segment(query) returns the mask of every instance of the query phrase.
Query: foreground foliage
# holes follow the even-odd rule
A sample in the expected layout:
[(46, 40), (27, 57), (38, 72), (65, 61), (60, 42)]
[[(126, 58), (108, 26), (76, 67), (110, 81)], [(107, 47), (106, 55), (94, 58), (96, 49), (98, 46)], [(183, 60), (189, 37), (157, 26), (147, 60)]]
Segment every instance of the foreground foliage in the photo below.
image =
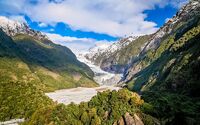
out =
[(30, 120), (23, 124), (36, 125), (42, 125), (47, 124), (58, 125), (62, 125), (66, 124), (71, 125), (99, 125), (103, 124), (107, 125), (111, 125), (113, 124), (122, 118), (122, 120), (125, 116), (124, 115), (128, 112), (132, 117), (135, 114), (139, 115), (142, 119), (145, 124), (157, 124), (157, 120), (154, 118), (148, 115), (143, 114), (141, 110), (151, 110), (151, 106), (143, 101), (138, 94), (131, 92), (126, 89), (122, 89), (124, 90), (115, 91), (109, 92), (111, 91), (106, 91), (102, 93), (98, 93), (97, 96), (93, 97), (90, 102), (82, 103), (80, 105), (72, 104), (65, 106), (67, 105), (59, 104), (60, 105), (46, 107), (42, 109), (36, 111), (33, 115)]
[(37, 88), (35, 83), (14, 82), (12, 82), (8, 83), (4, 82), (0, 82), (0, 121), (4, 121), (17, 118), (28, 118), (37, 110), (41, 108), (45, 107), (49, 105), (53, 105), (52, 101), (47, 97), (46, 97), (42, 91)]

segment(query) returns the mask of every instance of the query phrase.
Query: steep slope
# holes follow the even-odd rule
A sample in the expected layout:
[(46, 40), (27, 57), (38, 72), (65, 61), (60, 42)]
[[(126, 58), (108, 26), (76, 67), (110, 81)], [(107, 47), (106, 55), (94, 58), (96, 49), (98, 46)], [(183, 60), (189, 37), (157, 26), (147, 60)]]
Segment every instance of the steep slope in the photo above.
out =
[(11, 38), (7, 36), (4, 32), (0, 30), (0, 121), (11, 120), (9, 119), (20, 118), (26, 118), (30, 117), (35, 110), (42, 108), (45, 106), (51, 105), (53, 104), (50, 99), (45, 96), (42, 90), (45, 90), (45, 86), (41, 83), (40, 79), (31, 71), (27, 64), (22, 61), (18, 56), (19, 51), (16, 44), (13, 42)]
[[(200, 74), (199, 70), (200, 66), (200, 53), (199, 49), (200, 45), (199, 43), (200, 39), (200, 22), (198, 22), (198, 25), (189, 30), (180, 38), (176, 41), (171, 43), (171, 47), (165, 49), (156, 60), (155, 60), (148, 66), (134, 76), (134, 80), (129, 81), (129, 88), (138, 91), (142, 91), (144, 99), (154, 105), (155, 109), (154, 116), (161, 119), (165, 119), (164, 123), (169, 124), (175, 124), (173, 125), (180, 124), (186, 125), (195, 124), (199, 124), (200, 113), (199, 115), (200, 104), (199, 99), (200, 101)], [(156, 55), (158, 54), (158, 50), (157, 52), (152, 54)], [(145, 57), (146, 59), (149, 57)]]
[(97, 59), (98, 57), (99, 56), (104, 53), (105, 50), (109, 48), (108, 47), (113, 43), (101, 43), (97, 44), (93, 47), (89, 49), (90, 50), (82, 55), (86, 57), (86, 59), (87, 59), (93, 62), (97, 65), (99, 64), (97, 63), (99, 63)]
[[(41, 85), (44, 91), (52, 91), (58, 89), (75, 87), (79, 86), (90, 87), (98, 86), (93, 80), (93, 73), (88, 66), (78, 61), (75, 55), (68, 48), (58, 45), (54, 44), (54, 43), (47, 39), (47, 37), (39, 32), (27, 28), (25, 24), (18, 26), (18, 22), (14, 22), (11, 26), (9, 20), (7, 25), (0, 24), (2, 29), (7, 33), (5, 34), (2, 30), (0, 33), (1, 38), (0, 39), (0, 46), (1, 50), (0, 51), (1, 65), (0, 69), (1, 73), (0, 78), (6, 81), (18, 81), (22, 80), (27, 82), (33, 79), (38, 81)], [(17, 25), (18, 30), (15, 29)], [(10, 37), (6, 35), (12, 36)]]
[(138, 60), (132, 64), (128, 70), (126, 75), (124, 81), (129, 89), (141, 93), (144, 100), (150, 103), (154, 108), (150, 114), (155, 117), (159, 118), (162, 124), (178, 125), (176, 124), (187, 125), (194, 125), (199, 124), (200, 113), (199, 115), (200, 103), (200, 92), (200, 74), (199, 70), (200, 62), (200, 49), (199, 51), (200, 43), (200, 2), (197, 0), (192, 0), (186, 5), (170, 20), (156, 33), (154, 34), (152, 38), (147, 44), (141, 52)]
[[(132, 36), (119, 40), (119, 42), (116, 42), (110, 45), (103, 48), (101, 48), (101, 46), (97, 49), (98, 47), (92, 48), (89, 53), (85, 55), (86, 58), (91, 61), (95, 63), (93, 64), (100, 66), (100, 68), (104, 70), (105, 71), (113, 73), (123, 73), (130, 62), (132, 62), (133, 57), (132, 56), (133, 53), (137, 55), (137, 53), (140, 48), (141, 44), (145, 43), (144, 42), (146, 38), (147, 40), (147, 36), (141, 37), (133, 37)], [(134, 47), (131, 45), (134, 44)], [(98, 50), (99, 51), (94, 51), (97, 50)], [(142, 43), (141, 42), (142, 40)]]
[[(128, 82), (134, 79), (136, 74), (138, 73), (147, 67), (149, 67), (165, 53), (169, 49), (174, 45), (178, 44), (180, 42), (181, 46), (183, 46), (186, 42), (185, 41), (190, 41), (191, 37), (190, 35), (187, 35), (191, 32), (194, 36), (198, 35), (199, 15), (199, 11), (200, 7), (199, 5), (199, 1), (191, 1), (191, 2), (184, 6), (182, 8), (179, 12), (162, 27), (154, 34), (153, 35), (144, 48), (140, 53), (139, 59), (130, 66), (125, 75), (124, 82)], [(170, 55), (175, 55), (182, 54), (182, 52), (178, 52), (180, 53), (173, 53)], [(168, 55), (164, 56), (163, 59), (167, 59), (167, 58), (170, 54), (169, 52)], [(155, 75), (159, 75), (159, 72), (155, 72), (154, 73)], [(152, 65), (152, 68), (154, 68), (154, 72), (156, 70)], [(184, 41), (184, 42), (181, 43), (181, 41)], [(158, 66), (155, 67), (157, 68)]]

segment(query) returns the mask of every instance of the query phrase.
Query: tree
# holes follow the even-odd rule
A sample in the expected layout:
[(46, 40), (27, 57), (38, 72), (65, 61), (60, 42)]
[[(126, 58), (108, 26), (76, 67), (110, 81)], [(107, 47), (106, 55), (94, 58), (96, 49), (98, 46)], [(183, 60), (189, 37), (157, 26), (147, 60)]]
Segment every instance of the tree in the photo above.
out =
[(83, 113), (81, 117), (81, 121), (85, 124), (87, 124), (90, 120), (87, 112), (86, 111), (84, 112)]
[(95, 115), (91, 122), (91, 125), (101, 125), (101, 121), (99, 117)]

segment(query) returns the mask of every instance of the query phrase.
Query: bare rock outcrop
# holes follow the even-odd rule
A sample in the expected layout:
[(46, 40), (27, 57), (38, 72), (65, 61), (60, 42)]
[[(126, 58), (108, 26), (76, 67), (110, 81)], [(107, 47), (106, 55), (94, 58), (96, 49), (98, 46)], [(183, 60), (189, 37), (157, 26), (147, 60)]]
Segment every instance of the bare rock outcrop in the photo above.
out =
[(144, 125), (144, 124), (140, 118), (136, 113), (132, 116), (127, 112), (124, 116), (125, 117), (121, 117), (118, 121), (114, 122), (114, 124), (112, 125)]

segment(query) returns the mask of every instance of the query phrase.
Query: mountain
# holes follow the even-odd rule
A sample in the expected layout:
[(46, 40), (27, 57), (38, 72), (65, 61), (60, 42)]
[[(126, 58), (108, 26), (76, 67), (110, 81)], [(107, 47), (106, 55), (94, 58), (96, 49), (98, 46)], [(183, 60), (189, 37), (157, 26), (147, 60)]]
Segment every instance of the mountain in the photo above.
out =
[(51, 106), (56, 104), (43, 93), (55, 90), (82, 86), (85, 87), (94, 87), (98, 85), (93, 79), (94, 74), (91, 70), (86, 64), (79, 62), (74, 54), (66, 47), (61, 46), (56, 44), (49, 40), (47, 36), (41, 32), (30, 29), (26, 24), (15, 21), (10, 20), (4, 17), (0, 17), (0, 121), (3, 121), (18, 118), (23, 118), (28, 119), (36, 110), (40, 110), (46, 106)]
[[(160, 59), (163, 54), (168, 53), (162, 58), (167, 59), (168, 55), (178, 56), (184, 57), (183, 52), (184, 54), (184, 50), (180, 51), (178, 52), (180, 53), (172, 53), (171, 51), (173, 47), (174, 46), (175, 46), (180, 42), (180, 49), (182, 45), (183, 46), (187, 46), (186, 41), (189, 41), (194, 37), (198, 36), (199, 16), (199, 12), (200, 8), (199, 1), (194, 0), (192, 1), (191, 1), (180, 9), (181, 10), (177, 12), (175, 16), (166, 23), (154, 34), (153, 34), (140, 52), (139, 57), (136, 61), (132, 63), (126, 72), (124, 77), (123, 82), (127, 82), (129, 83), (135, 81), (136, 75), (137, 74), (143, 70), (151, 65), (153, 65), (153, 62)], [(152, 76), (158, 75), (155, 77), (159, 77), (160, 72), (156, 68), (152, 66), (153, 70), (151, 70)], [(192, 37), (188, 35), (190, 32), (194, 32), (194, 36)], [(165, 64), (169, 63), (170, 64), (174, 61), (170, 62), (165, 62)], [(181, 41), (185, 41), (181, 43), (180, 41)], [(170, 52), (166, 52), (166, 51), (170, 51)], [(161, 64), (163, 63), (159, 63), (159, 65)], [(160, 66), (156, 66), (157, 68)], [(176, 62), (175, 59), (174, 62)], [(186, 40), (181, 40), (184, 39)]]
[(98, 60), (96, 58), (103, 53), (104, 53), (104, 51), (113, 43), (100, 43), (98, 44), (97, 44), (93, 47), (89, 49), (90, 50), (82, 55), (83, 56), (87, 57), (85, 58), (87, 59), (94, 62), (97, 66), (98, 64), (96, 61)]
[(1, 64), (0, 70), (1, 74), (0, 77), (1, 81), (24, 81), (29, 82), (35, 80), (43, 86), (43, 91), (52, 91), (58, 89), (75, 87), (80, 86), (85, 86), (90, 87), (97, 86), (93, 79), (93, 73), (89, 67), (83, 63), (79, 62), (76, 57), (71, 51), (71, 50), (65, 47), (55, 44), (47, 38), (47, 36), (40, 32), (30, 29), (26, 24), (15, 21), (10, 20), (4, 17), (0, 17), (0, 26), (2, 30), (0, 32), (0, 58)]
[[(91, 60), (94, 64), (98, 65), (104, 70), (110, 72), (119, 73), (123, 73), (125, 77), (121, 80), (122, 82), (120, 83), (126, 83), (130, 81), (132, 79), (134, 79), (134, 75), (140, 71), (146, 66), (142, 66), (148, 64), (138, 64), (144, 57), (150, 53), (149, 51), (156, 51), (161, 45), (161, 44), (171, 36), (171, 37), (180, 35), (179, 37), (185, 33), (186, 31), (195, 26), (198, 21), (199, 15), (199, 1), (197, 0), (191, 0), (191, 1), (180, 9), (173, 18), (168, 20), (157, 32), (149, 35), (147, 35), (136, 37), (131, 36), (126, 38), (119, 40), (119, 42), (111, 44), (109, 47), (106, 47), (100, 51), (92, 51), (86, 55), (87, 59)], [(178, 38), (177, 36), (176, 41)]]
[[(98, 65), (105, 71), (113, 73), (117, 73), (119, 74), (124, 72), (125, 68), (131, 57), (130, 58), (131, 53), (129, 53), (133, 50), (128, 49), (131, 44), (133, 44), (133, 41), (138, 38), (136, 37), (131, 36), (123, 39), (122, 39), (118, 42), (116, 42), (108, 46), (108, 43), (105, 47), (105, 44), (102, 48), (102, 46), (97, 46), (93, 48), (90, 49), (89, 54), (88, 52), (85, 56), (88, 60), (92, 61), (95, 65)], [(127, 52), (121, 52), (121, 50), (127, 50)]]
[(0, 16), (0, 28), (9, 36), (14, 36), (20, 33), (22, 34), (26, 34), (30, 36), (34, 37), (38, 39), (48, 39), (48, 37), (44, 34), (39, 31), (36, 31), (30, 28), (26, 23), (22, 23), (17, 21), (11, 20), (3, 16)]
[(128, 88), (133, 91), (136, 91), (141, 94), (143, 99), (154, 107), (154, 111), (149, 114), (159, 119), (165, 124), (170, 124), (175, 125), (180, 124), (184, 125), (199, 124), (200, 116), (199, 112), (200, 107), (199, 103), (200, 97), (200, 74), (199, 70), (200, 64), (200, 49), (199, 51), (200, 43), (200, 0), (192, 0), (180, 9), (172, 19), (171, 19), (153, 35), (144, 48), (140, 53), (139, 59), (131, 65), (125, 73), (124, 78), (120, 83), (125, 83)]

